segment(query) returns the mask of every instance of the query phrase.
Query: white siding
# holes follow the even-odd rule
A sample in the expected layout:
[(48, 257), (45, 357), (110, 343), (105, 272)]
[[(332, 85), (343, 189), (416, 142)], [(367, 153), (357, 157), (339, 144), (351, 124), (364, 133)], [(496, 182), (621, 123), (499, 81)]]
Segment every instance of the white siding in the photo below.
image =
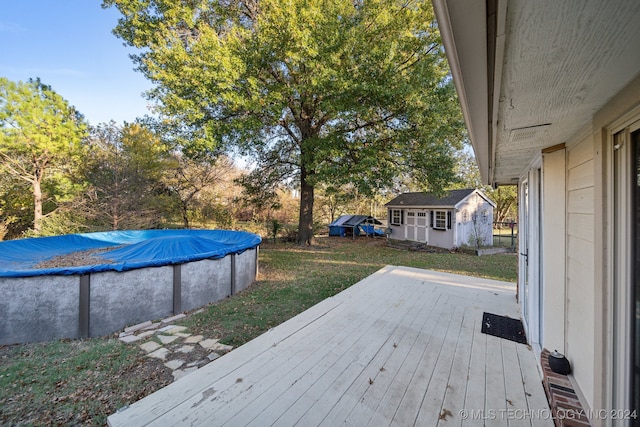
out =
[[(457, 233), (455, 245), (459, 247), (466, 245), (471, 246), (475, 244), (476, 233), (481, 242), (482, 246), (491, 246), (493, 243), (493, 207), (483, 198), (479, 194), (474, 194), (470, 197), (458, 205), (458, 210), (456, 214), (456, 219)], [(486, 209), (488, 216), (485, 224), (482, 221), (481, 212)], [(467, 211), (469, 219), (466, 223), (463, 219), (465, 210)], [(475, 214), (479, 215), (475, 225), (471, 217)]]
[(594, 248), (595, 231), (594, 211), (595, 207), (594, 188), (594, 151), (592, 138), (590, 136), (569, 147), (567, 153), (567, 256), (566, 267), (567, 271), (566, 334), (567, 345), (566, 354), (572, 364), (575, 379), (590, 405), (593, 405), (594, 391), (594, 327), (595, 293)]
[(565, 352), (565, 266), (566, 254), (565, 250), (566, 210), (565, 194), (566, 190), (566, 150), (561, 150), (543, 155), (543, 197), (542, 260), (542, 281), (543, 315), (542, 347), (547, 349)]

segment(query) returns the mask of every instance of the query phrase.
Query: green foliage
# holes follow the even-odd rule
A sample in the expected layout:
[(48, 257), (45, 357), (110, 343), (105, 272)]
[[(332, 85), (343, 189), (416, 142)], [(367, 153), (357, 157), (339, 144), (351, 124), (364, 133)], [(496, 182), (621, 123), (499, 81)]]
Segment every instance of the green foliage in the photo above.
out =
[(455, 168), (457, 177), (456, 182), (449, 188), (473, 188), (482, 189), (497, 205), (494, 211), (494, 222), (501, 222), (511, 220), (516, 220), (518, 215), (517, 210), (517, 185), (505, 186), (501, 186), (495, 189), (487, 185), (483, 185), (481, 179), (479, 169), (471, 151), (463, 150), (456, 155), (456, 166)]
[(149, 94), (159, 102), (162, 125), (186, 151), (215, 150), (237, 147), (242, 154), (252, 154), (258, 161), (252, 188), (273, 195), (278, 184), (296, 183), (301, 191), (300, 243), (309, 242), (313, 216), (313, 188), (320, 183), (353, 184), (366, 195), (390, 184), (398, 174), (408, 174), (419, 186), (436, 191), (445, 187), (453, 177), (452, 152), (462, 141), (463, 125), (429, 1), (378, 0), (356, 3), (351, 0), (335, 0), (322, 2), (267, 0), (243, 2), (177, 2), (166, 0), (104, 0), (104, 7), (114, 6), (123, 14), (114, 33), (142, 51), (135, 59), (141, 72), (159, 86)]
[(87, 222), (93, 224), (92, 228), (103, 229), (158, 228), (169, 217), (171, 212), (177, 212), (178, 202), (166, 188), (163, 182), (164, 174), (173, 164), (169, 156), (167, 147), (149, 130), (138, 124), (127, 124), (121, 128), (113, 123), (92, 128), (91, 136), (85, 148), (81, 179), (86, 185), (84, 196), (75, 206), (84, 213)]
[(233, 180), (233, 161), (225, 156), (214, 158), (207, 158), (194, 159), (178, 152), (171, 155), (171, 163), (164, 173), (163, 182), (171, 194), (175, 196), (179, 204), (184, 227), (188, 229), (191, 225), (191, 218), (196, 217), (198, 213), (202, 213), (202, 209), (206, 204), (207, 190), (217, 187), (219, 183)]
[(497, 205), (496, 209), (494, 211), (494, 221), (498, 222), (511, 221), (517, 221), (518, 216), (517, 207), (517, 185), (512, 185), (510, 186), (501, 186), (496, 189), (490, 189), (487, 193)]
[(273, 219), (271, 222), (270, 234), (272, 238), (274, 243), (276, 243), (277, 239), (277, 238), (283, 227), (283, 223), (282, 225), (277, 219)]
[[(56, 209), (59, 201), (68, 198), (77, 189), (70, 185), (69, 177), (78, 163), (80, 150), (80, 142), (86, 132), (86, 125), (82, 116), (59, 95), (39, 80), (30, 80), (26, 83), (9, 81), (5, 78), (0, 78), (0, 158), (2, 162), (0, 166), (0, 176), (9, 176), (28, 184), (31, 189), (32, 196), (31, 207), (34, 232), (38, 235), (43, 215)], [(17, 208), (5, 200), (2, 213), (6, 222), (11, 213), (5, 213), (5, 208), (9, 212)], [(19, 205), (24, 198), (19, 197)], [(13, 190), (19, 189), (13, 185)]]
[(481, 189), (485, 192), (489, 191), (491, 187), (483, 185), (481, 178), (479, 169), (475, 158), (469, 146), (466, 146), (465, 150), (460, 150), (455, 157), (455, 163), (456, 181), (448, 188), (453, 189), (461, 189), (470, 188)]

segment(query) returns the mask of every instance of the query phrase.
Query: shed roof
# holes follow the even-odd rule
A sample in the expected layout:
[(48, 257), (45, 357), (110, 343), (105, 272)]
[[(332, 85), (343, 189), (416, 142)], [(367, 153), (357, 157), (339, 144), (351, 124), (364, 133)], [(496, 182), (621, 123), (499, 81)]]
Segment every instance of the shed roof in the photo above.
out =
[(412, 192), (404, 193), (396, 197), (386, 204), (385, 206), (414, 206), (437, 207), (442, 207), (455, 208), (458, 203), (459, 203), (475, 192), (476, 192), (488, 202), (495, 207), (495, 203), (480, 191), (475, 189), (461, 189), (457, 190), (449, 190), (441, 197), (437, 197), (434, 193), (424, 192)]

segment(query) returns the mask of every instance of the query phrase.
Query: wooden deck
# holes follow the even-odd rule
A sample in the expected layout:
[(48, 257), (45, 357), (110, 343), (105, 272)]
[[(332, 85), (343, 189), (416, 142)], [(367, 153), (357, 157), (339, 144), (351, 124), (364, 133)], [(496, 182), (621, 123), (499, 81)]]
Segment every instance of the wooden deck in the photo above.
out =
[(528, 346), (481, 333), (482, 313), (487, 312), (520, 318), (513, 284), (410, 268), (388, 266), (341, 293), (324, 301), (193, 373), (109, 417), (110, 426), (155, 425), (268, 426), (345, 426), (553, 425), (533, 353)]

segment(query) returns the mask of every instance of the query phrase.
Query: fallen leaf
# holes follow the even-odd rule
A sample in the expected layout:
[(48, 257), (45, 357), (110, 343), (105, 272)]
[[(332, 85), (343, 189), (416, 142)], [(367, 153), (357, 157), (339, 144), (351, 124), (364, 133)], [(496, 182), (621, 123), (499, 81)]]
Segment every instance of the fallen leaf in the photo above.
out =
[(442, 420), (446, 420), (448, 416), (453, 416), (453, 415), (448, 409), (444, 408), (443, 409), (441, 413), (440, 412), (439, 419)]

